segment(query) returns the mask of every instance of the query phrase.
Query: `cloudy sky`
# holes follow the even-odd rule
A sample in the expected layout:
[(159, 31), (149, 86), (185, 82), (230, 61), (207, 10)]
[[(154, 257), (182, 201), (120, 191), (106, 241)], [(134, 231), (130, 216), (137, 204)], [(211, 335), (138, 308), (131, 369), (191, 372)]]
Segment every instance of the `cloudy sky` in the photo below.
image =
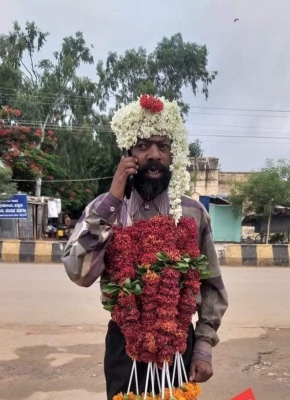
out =
[[(191, 106), (187, 121), (190, 141), (198, 138), (202, 141), (206, 156), (218, 157), (223, 171), (248, 171), (262, 167), (266, 158), (290, 158), (290, 27), (289, 20), (290, 0), (148, 0), (144, 1), (132, 0), (10, 0), (1, 6), (0, 25), (0, 33), (7, 33), (12, 26), (12, 21), (17, 20), (23, 25), (27, 20), (35, 21), (42, 30), (50, 32), (44, 56), (50, 56), (59, 46), (63, 37), (74, 33), (79, 30), (83, 32), (87, 43), (95, 45), (93, 52), (95, 60), (105, 59), (109, 51), (121, 53), (130, 48), (144, 46), (150, 52), (164, 36), (168, 37), (179, 32), (183, 35), (184, 40), (207, 45), (209, 53), (209, 69), (218, 70), (219, 74), (210, 89), (210, 98), (206, 102), (201, 94), (195, 96), (188, 91), (185, 92), (185, 98)], [(91, 77), (95, 76), (94, 67), (81, 71)], [(238, 22), (234, 23), (234, 18), (239, 18)]]

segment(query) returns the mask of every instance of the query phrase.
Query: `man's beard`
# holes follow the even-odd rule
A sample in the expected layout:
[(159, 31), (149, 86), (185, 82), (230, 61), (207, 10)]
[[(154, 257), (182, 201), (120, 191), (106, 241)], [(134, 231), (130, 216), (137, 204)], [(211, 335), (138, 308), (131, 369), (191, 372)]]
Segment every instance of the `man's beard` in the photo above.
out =
[[(157, 161), (152, 160), (148, 160), (143, 167), (139, 168), (138, 173), (134, 177), (134, 186), (138, 192), (144, 199), (148, 201), (153, 199), (159, 195), (166, 191), (169, 185), (171, 177), (171, 171), (161, 163)], [(158, 171), (162, 174), (160, 178), (152, 178), (147, 176), (149, 170), (154, 171)]]

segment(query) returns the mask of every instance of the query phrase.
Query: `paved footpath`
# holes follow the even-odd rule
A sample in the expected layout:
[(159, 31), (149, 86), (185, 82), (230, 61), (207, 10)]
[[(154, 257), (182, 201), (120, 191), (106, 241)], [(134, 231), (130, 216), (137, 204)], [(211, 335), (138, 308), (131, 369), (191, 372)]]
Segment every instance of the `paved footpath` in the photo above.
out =
[[(106, 400), (103, 370), (104, 340), (109, 314), (103, 310), (99, 301), (100, 294), (98, 284), (88, 288), (80, 288), (69, 281), (61, 265), (25, 264), (8, 264), (0, 263), (0, 400)], [(204, 385), (201, 400), (227, 400), (249, 387), (253, 388), (257, 400), (290, 400), (290, 348), (289, 344), (290, 330), (290, 297), (289, 292), (290, 268), (276, 268), (226, 267), (223, 270), (224, 279), (229, 293), (230, 307), (224, 319), (220, 334), (221, 342), (214, 350), (214, 377)]]

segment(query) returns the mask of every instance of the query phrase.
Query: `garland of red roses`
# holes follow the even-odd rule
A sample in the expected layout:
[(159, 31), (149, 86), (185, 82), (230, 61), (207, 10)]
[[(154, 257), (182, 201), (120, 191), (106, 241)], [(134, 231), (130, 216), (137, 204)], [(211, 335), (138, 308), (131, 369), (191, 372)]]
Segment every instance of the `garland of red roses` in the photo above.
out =
[(108, 298), (108, 305), (104, 307), (112, 312), (112, 319), (119, 325), (126, 341), (126, 351), (129, 356), (136, 361), (153, 362), (161, 366), (164, 361), (172, 364), (174, 355), (177, 351), (183, 354), (186, 348), (188, 329), (193, 315), (196, 311), (196, 303), (195, 299), (200, 287), (200, 279), (208, 276), (206, 257), (200, 255), (198, 244), (198, 233), (196, 221), (191, 218), (181, 218), (177, 226), (171, 216), (156, 216), (147, 221), (141, 220), (126, 228), (114, 227), (114, 235), (106, 253), (106, 273), (111, 281), (103, 290), (103, 294)]

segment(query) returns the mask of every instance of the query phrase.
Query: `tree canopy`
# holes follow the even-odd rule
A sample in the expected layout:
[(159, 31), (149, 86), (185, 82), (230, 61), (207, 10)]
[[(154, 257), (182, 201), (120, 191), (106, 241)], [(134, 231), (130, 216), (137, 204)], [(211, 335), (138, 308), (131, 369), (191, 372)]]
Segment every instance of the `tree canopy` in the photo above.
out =
[(97, 65), (97, 72), (99, 79), (98, 88), (100, 96), (99, 106), (104, 110), (113, 96), (117, 107), (137, 99), (140, 95), (144, 93), (166, 97), (169, 100), (177, 100), (181, 108), (183, 115), (187, 115), (190, 107), (183, 99), (183, 88), (190, 87), (193, 93), (197, 93), (199, 82), (202, 86), (201, 92), (208, 98), (209, 94), (209, 86), (217, 75), (217, 71), (210, 71), (207, 69), (208, 57), (208, 52), (206, 46), (201, 46), (195, 43), (185, 42), (180, 33), (178, 33), (169, 38), (164, 37), (157, 45), (153, 52), (147, 53), (146, 49), (142, 47), (135, 49), (127, 50), (123, 55), (119, 55), (115, 52), (110, 52), (105, 63), (100, 60)]
[(9, 199), (11, 196), (17, 192), (17, 187), (16, 183), (11, 181), (12, 177), (12, 173), (11, 169), (6, 167), (0, 163), (0, 201), (3, 200)]
[(272, 160), (267, 160), (265, 166), (258, 172), (253, 173), (249, 178), (247, 182), (236, 182), (232, 185), (229, 200), (233, 205), (236, 211), (240, 213), (242, 209), (245, 216), (254, 213), (268, 219), (267, 238), (267, 244), (268, 241), (270, 230), (271, 217), (275, 207), (279, 205), (282, 206), (290, 206), (290, 161), (280, 160), (276, 162)]
[(196, 140), (190, 143), (189, 144), (189, 156), (192, 157), (203, 157), (204, 151), (202, 148), (202, 144), (200, 140), (198, 139), (196, 139)]
[[(110, 127), (113, 110), (145, 93), (164, 96), (171, 100), (176, 98), (185, 117), (190, 107), (183, 101), (183, 88), (190, 87), (193, 94), (197, 94), (199, 85), (203, 94), (208, 97), (210, 85), (218, 72), (207, 70), (208, 54), (206, 46), (183, 41), (181, 33), (162, 39), (150, 54), (143, 48), (127, 50), (123, 56), (111, 51), (105, 62), (99, 61), (96, 66), (93, 54), (94, 47), (86, 42), (82, 32), (78, 32), (63, 39), (59, 48), (52, 53), (51, 57), (47, 57), (46, 46), (49, 39), (49, 33), (44, 31), (34, 22), (27, 22), (23, 28), (18, 22), (14, 22), (12, 28), (8, 33), (0, 35), (0, 104), (2, 119), (0, 126), (0, 157), (4, 163), (12, 169), (13, 178), (18, 180), (18, 189), (33, 194), (42, 182), (41, 194), (51, 196), (60, 195), (67, 210), (81, 209), (98, 194), (109, 189), (111, 180), (121, 155)], [(81, 76), (80, 71), (84, 65), (92, 69), (90, 76)]]

